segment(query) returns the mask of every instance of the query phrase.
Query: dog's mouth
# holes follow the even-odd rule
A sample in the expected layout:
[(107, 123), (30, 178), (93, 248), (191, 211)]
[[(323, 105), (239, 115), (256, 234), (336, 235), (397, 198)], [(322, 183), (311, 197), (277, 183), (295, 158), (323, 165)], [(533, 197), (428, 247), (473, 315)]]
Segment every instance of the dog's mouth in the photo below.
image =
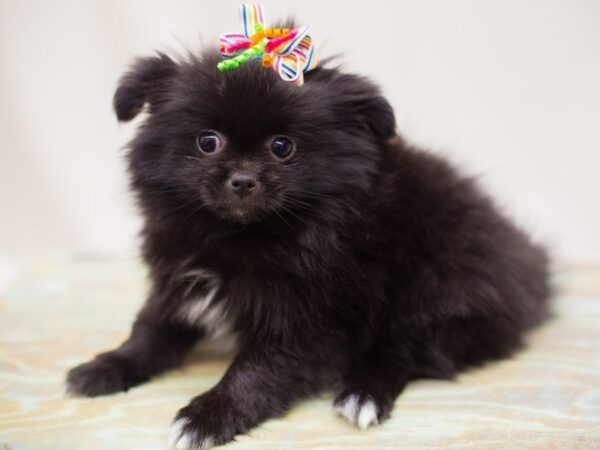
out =
[(255, 195), (243, 196), (232, 195), (229, 191), (219, 192), (203, 191), (205, 202), (217, 217), (228, 222), (246, 224), (259, 222), (272, 218), (279, 218), (285, 215), (284, 197), (278, 192), (257, 192)]
[(246, 223), (258, 221), (267, 216), (267, 207), (261, 203), (250, 201), (242, 201), (230, 200), (219, 205), (215, 210), (217, 214), (223, 219), (233, 222)]

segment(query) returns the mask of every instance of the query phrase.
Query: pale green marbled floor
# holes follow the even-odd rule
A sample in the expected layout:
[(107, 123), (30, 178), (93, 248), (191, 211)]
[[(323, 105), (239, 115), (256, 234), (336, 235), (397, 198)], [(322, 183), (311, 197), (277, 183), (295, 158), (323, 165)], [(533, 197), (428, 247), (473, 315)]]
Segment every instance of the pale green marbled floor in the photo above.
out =
[[(175, 412), (192, 397), (214, 385), (226, 369), (229, 360), (200, 353), (183, 369), (172, 372), (127, 393), (94, 399), (67, 398), (63, 393), (63, 378), (68, 368), (118, 344), (126, 335), (136, 310), (143, 299), (145, 289), (144, 272), (137, 260), (125, 261), (80, 261), (66, 264), (38, 265), (23, 273), (0, 298), (0, 448), (28, 450), (33, 449), (165, 449), (169, 424)], [(284, 417), (272, 420), (226, 447), (232, 449), (325, 449), (498, 448), (562, 448), (600, 449), (600, 268), (583, 268), (562, 271), (557, 278), (563, 291), (556, 302), (556, 317), (531, 336), (529, 348), (515, 358), (464, 374), (456, 382), (426, 381), (412, 383), (397, 401), (392, 418), (379, 427), (361, 433), (335, 416), (329, 395), (301, 403)]]

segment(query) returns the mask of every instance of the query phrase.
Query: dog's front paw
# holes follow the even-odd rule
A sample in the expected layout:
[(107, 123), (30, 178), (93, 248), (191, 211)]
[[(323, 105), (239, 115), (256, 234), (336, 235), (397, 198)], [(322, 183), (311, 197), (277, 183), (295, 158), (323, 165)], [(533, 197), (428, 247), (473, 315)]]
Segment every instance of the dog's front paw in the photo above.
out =
[(343, 417), (350, 423), (364, 430), (373, 425), (378, 425), (389, 413), (389, 407), (387, 407), (385, 402), (378, 401), (374, 396), (362, 390), (348, 390), (337, 397), (334, 403), (336, 412)]
[(228, 396), (220, 393), (214, 389), (197, 397), (187, 406), (178, 412), (169, 432), (169, 446), (181, 450), (202, 450), (229, 442), (238, 434), (246, 432), (250, 427), (251, 420), (243, 415), (235, 406)]
[(144, 380), (133, 369), (132, 365), (125, 359), (113, 353), (109, 352), (98, 356), (93, 360), (78, 366), (70, 370), (67, 376), (66, 385), (66, 389), (68, 393), (88, 396), (98, 396), (126, 390)]

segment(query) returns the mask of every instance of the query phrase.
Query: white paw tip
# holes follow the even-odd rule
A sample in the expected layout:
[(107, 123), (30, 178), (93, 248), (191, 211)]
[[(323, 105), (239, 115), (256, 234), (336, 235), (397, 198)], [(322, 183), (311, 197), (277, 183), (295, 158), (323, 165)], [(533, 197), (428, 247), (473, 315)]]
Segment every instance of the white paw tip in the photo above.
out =
[(183, 428), (189, 423), (189, 419), (177, 419), (171, 426), (169, 433), (168, 443), (170, 448), (174, 448), (178, 450), (204, 450), (213, 447), (213, 439), (210, 437), (205, 438), (199, 445), (195, 445), (193, 433), (183, 431)]
[(358, 407), (358, 395), (351, 395), (336, 405), (335, 409), (337, 413), (347, 419), (350, 423), (354, 423), (357, 415)]
[(375, 404), (373, 400), (368, 400), (361, 405), (358, 415), (357, 423), (359, 428), (363, 430), (367, 429), (370, 425), (375, 425), (378, 423), (377, 414), (377, 409)]
[(176, 449), (179, 450), (188, 450), (192, 449), (192, 442), (191, 435), (188, 433), (184, 433), (178, 440), (176, 444)]
[(335, 408), (338, 413), (342, 416), (350, 423), (357, 426), (363, 430), (367, 429), (369, 426), (378, 424), (377, 413), (377, 408), (375, 403), (372, 399), (368, 399), (361, 404), (358, 395), (352, 394), (341, 402), (337, 404)]
[(178, 419), (170, 426), (168, 441), (169, 447), (175, 447), (178, 442), (182, 436), (183, 432), (183, 428), (187, 425), (188, 421), (187, 419)]

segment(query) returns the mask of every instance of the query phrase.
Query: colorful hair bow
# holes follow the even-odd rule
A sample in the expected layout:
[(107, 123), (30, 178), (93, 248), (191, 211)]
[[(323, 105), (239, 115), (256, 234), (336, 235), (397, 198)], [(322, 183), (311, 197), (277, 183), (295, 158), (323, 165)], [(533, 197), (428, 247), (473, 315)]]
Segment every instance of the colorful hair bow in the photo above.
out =
[(255, 59), (262, 59), (263, 67), (272, 67), (280, 76), (283, 80), (302, 85), (304, 80), (304, 73), (313, 69), (317, 66), (318, 62), (311, 36), (308, 33), (310, 26), (292, 29), (284, 28), (266, 28), (262, 4), (241, 4), (240, 11), (243, 29), (243, 33), (227, 33), (220, 36), (220, 53), (225, 59), (217, 65), (218, 70), (223, 71), (234, 69), (246, 62)]

